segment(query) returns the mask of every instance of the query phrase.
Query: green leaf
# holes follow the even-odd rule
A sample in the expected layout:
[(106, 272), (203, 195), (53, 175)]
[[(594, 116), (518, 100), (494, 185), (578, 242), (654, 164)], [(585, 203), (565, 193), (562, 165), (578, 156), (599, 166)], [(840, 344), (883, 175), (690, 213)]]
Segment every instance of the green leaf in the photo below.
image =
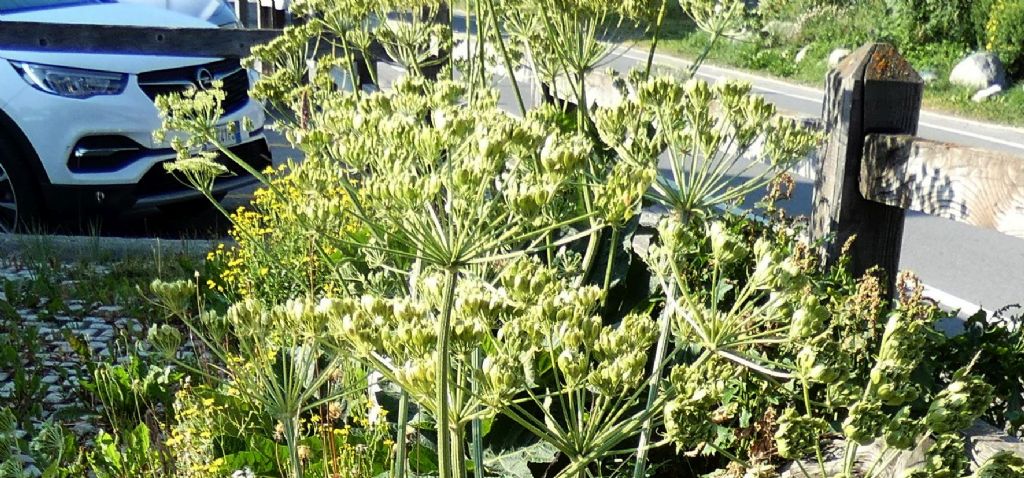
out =
[(514, 449), (497, 451), (490, 449), (485, 450), (484, 459), (485, 467), (495, 472), (498, 476), (518, 478), (532, 478), (533, 475), (528, 466), (529, 463), (549, 463), (555, 460), (557, 449), (548, 442), (538, 442), (528, 446)]

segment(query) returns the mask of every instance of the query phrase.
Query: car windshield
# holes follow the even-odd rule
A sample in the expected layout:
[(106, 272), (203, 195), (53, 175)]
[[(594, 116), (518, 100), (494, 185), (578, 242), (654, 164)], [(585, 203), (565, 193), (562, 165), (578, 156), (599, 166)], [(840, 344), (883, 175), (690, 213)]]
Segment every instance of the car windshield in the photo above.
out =
[(93, 3), (106, 3), (106, 0), (0, 0), (0, 14), (5, 13), (10, 13), (20, 11), (40, 9), (53, 8), (74, 5)]

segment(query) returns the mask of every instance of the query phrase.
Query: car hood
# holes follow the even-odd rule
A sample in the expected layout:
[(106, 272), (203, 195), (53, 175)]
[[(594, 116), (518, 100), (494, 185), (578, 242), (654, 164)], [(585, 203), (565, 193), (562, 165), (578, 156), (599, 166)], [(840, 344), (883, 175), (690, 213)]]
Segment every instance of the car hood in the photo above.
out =
[[(183, 28), (217, 28), (212, 24), (194, 17), (150, 6), (118, 3), (96, 3), (10, 13), (0, 16), (0, 24), (7, 21), (41, 22), (63, 24), (90, 24), (124, 26)], [(182, 67), (213, 61), (217, 58), (183, 57), (124, 54), (88, 54), (68, 52), (36, 52), (7, 50), (0, 47), (0, 57), (14, 60), (69, 67), (137, 74), (142, 72)]]
[(230, 25), (236, 23), (236, 18), (231, 8), (221, 0), (118, 0), (119, 2), (158, 7), (204, 20), (219, 26)]

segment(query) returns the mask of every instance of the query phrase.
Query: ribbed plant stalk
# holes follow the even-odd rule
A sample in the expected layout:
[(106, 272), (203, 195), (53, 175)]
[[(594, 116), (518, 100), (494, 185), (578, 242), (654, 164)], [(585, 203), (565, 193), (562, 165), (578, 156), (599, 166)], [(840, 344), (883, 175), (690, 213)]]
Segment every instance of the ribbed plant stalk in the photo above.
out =
[[(474, 418), (471, 422), (472, 456), (474, 467), (474, 478), (484, 478), (483, 461), (482, 424), (480, 418)], [(478, 347), (472, 354), (472, 362), (473, 370), (478, 370), (482, 369), (482, 354)], [(479, 396), (479, 381), (472, 378), (470, 388), (474, 397)]]
[(606, 304), (611, 283), (611, 279), (618, 246), (618, 241), (620, 240), (621, 228), (612, 226), (612, 230), (610, 246), (607, 262), (604, 274), (602, 291), (603, 289), (604, 295), (602, 301)]
[(498, 45), (503, 58), (503, 62), (512, 84), (516, 99), (522, 115), (526, 116), (526, 108), (518, 82), (515, 73), (515, 69), (512, 63), (497, 20), (496, 10), (494, 6), (494, 0), (486, 0), (490, 24), (494, 31), (495, 41)]
[(467, 478), (467, 472), (465, 464), (465, 443), (464, 428), (455, 423), (453, 423), (449, 430), (452, 438), (452, 451), (453, 475), (457, 478)]
[(645, 78), (650, 78), (654, 58), (657, 48), (661, 30), (667, 8), (667, 0), (662, 0), (658, 15), (657, 15), (654, 32), (645, 68)]
[[(395, 442), (397, 446), (396, 457), (396, 461), (393, 468), (393, 478), (405, 478), (406, 474), (408, 443), (407, 435), (409, 404), (409, 394), (403, 387), (400, 392), (399, 403), (399, 407), (397, 421), (397, 434)], [(417, 259), (413, 264), (409, 280), (410, 288), (410, 296), (414, 301), (419, 297), (416, 279), (420, 276), (423, 264), (421, 259)]]
[(284, 437), (289, 453), (289, 478), (303, 478), (304, 474), (301, 458), (299, 454), (300, 439), (299, 418), (297, 415), (284, 417), (281, 421), (284, 431)]
[(396, 444), (397, 448), (396, 455), (396, 460), (394, 466), (394, 478), (405, 478), (406, 473), (407, 449), (407, 439), (406, 432), (408, 421), (409, 398), (407, 392), (403, 390), (400, 395), (397, 422)]
[[(801, 381), (803, 392), (803, 396), (806, 416), (810, 418), (812, 414), (811, 402), (809, 392), (809, 384), (806, 377), (801, 377)], [(819, 470), (822, 478), (826, 478), (826, 470), (822, 451), (820, 443), (820, 440), (815, 440), (815, 450), (816, 456), (819, 466)]]
[(437, 411), (436, 424), (439, 465), (439, 478), (459, 478), (462, 474), (456, 471), (464, 468), (464, 464), (452, 463), (453, 451), (453, 427), (451, 422), (448, 384), (450, 380), (451, 366), (449, 359), (450, 353), (450, 326), (451, 316), (454, 305), (454, 295), (457, 282), (458, 271), (454, 268), (449, 268), (446, 273), (446, 286), (441, 319), (437, 325), (437, 362), (435, 375), (436, 389), (435, 399)]
[[(677, 286), (675, 281), (671, 281), (666, 290), (666, 300), (665, 307), (659, 317), (659, 332), (652, 372), (650, 377), (647, 400), (645, 406), (648, 411), (653, 407), (656, 400), (660, 381), (664, 371), (664, 363), (668, 348), (671, 331), (671, 315), (676, 305)], [(632, 478), (642, 478), (646, 475), (648, 447), (651, 439), (652, 423), (653, 418), (649, 417), (643, 422), (637, 448), (637, 455)]]
[(711, 37), (705, 47), (691, 65), (688, 71), (688, 77), (691, 78), (695, 77), (698, 70), (712, 50), (714, 46), (724, 33), (720, 27), (711, 33)]

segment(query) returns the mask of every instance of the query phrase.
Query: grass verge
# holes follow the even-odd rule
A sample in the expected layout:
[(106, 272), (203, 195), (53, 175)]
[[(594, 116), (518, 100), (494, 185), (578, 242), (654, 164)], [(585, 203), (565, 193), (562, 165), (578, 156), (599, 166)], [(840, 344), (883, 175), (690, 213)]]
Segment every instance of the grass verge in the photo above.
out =
[[(1019, 82), (997, 97), (978, 103), (971, 101), (974, 90), (950, 84), (946, 79), (957, 58), (968, 53), (957, 50), (955, 46), (941, 44), (905, 49), (904, 55), (919, 72), (930, 71), (937, 77), (925, 87), (924, 108), (962, 117), (1013, 126), (1024, 126), (1024, 82)], [(794, 60), (800, 48), (787, 45), (767, 45), (761, 40), (721, 39), (707, 56), (707, 62), (754, 72), (804, 85), (821, 87), (828, 69), (827, 58), (834, 47), (824, 42), (809, 43), (803, 60), (799, 63)], [(709, 39), (709, 34), (694, 28), (678, 7), (667, 15), (658, 51), (692, 60), (702, 52)], [(640, 40), (639, 45), (649, 45), (649, 40)], [(844, 47), (854, 49), (860, 45), (852, 44)]]

